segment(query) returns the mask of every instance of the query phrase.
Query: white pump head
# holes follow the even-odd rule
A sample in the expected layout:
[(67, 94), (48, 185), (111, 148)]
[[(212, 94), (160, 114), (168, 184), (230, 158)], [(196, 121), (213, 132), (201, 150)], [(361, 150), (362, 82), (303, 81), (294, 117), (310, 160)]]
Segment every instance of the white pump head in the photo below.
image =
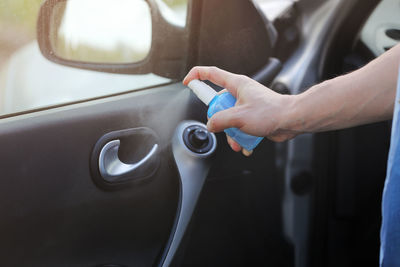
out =
[(197, 80), (191, 80), (193, 81), (189, 82), (188, 86), (196, 95), (201, 101), (207, 105), (209, 105), (209, 104), (213, 98), (217, 95), (217, 92), (215, 90), (205, 83), (201, 81)]

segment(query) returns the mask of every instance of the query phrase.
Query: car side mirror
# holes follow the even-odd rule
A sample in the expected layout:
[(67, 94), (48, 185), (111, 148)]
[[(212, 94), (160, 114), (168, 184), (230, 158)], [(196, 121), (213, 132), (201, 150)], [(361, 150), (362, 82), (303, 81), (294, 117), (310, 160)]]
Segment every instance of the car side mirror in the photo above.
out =
[[(127, 74), (142, 74), (151, 73), (171, 79), (181, 79), (193, 65), (207, 65), (216, 66), (229, 71), (256, 77), (260, 76), (260, 81), (266, 80), (270, 81), (279, 70), (281, 65), (277, 59), (272, 60), (277, 34), (273, 26), (259, 9), (256, 0), (59, 0), (46, 0), (41, 6), (37, 27), (37, 38), (41, 52), (48, 59), (53, 62), (73, 67), (104, 72)], [(184, 15), (175, 13), (166, 3), (185, 4), (179, 10)]]
[[(104, 72), (134, 74), (154, 73), (167, 78), (173, 78), (182, 77), (186, 71), (186, 64), (188, 37), (185, 15), (171, 14), (173, 10), (160, 0), (46, 0), (41, 7), (38, 20), (37, 29), (39, 46), (42, 53), (46, 58), (54, 62), (68, 66)], [(181, 13), (187, 12), (181, 8)]]

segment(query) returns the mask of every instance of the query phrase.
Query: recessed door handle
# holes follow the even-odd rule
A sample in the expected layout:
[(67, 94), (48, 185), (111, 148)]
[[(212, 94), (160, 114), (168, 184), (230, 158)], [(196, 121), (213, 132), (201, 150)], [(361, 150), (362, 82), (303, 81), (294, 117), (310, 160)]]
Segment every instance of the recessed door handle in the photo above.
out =
[(158, 144), (155, 144), (147, 155), (142, 159), (138, 162), (133, 164), (128, 164), (124, 163), (120, 160), (118, 156), (118, 152), (120, 145), (120, 140), (114, 140), (107, 143), (102, 149), (99, 156), (99, 170), (102, 177), (107, 181), (112, 182), (116, 180), (121, 177), (134, 173), (136, 169), (143, 165), (151, 159), (156, 153), (158, 148)]

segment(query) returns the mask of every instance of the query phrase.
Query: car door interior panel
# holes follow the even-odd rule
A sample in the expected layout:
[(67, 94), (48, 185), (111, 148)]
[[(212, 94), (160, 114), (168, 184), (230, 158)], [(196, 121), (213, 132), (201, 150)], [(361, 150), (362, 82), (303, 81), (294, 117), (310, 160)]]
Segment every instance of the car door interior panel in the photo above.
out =
[[(130, 96), (121, 96), (88, 104), (81, 104), (76, 107), (61, 108), (33, 116), (27, 115), (2, 121), (0, 139), (3, 149), (1, 155), (1, 206), (1, 251), (3, 264), (18, 266), (56, 266), (61, 263), (66, 266), (95, 266), (108, 263), (119, 264), (126, 266), (150, 266), (156, 262), (157, 258), (168, 238), (175, 216), (179, 193), (179, 175), (170, 149), (170, 140), (177, 124), (181, 120), (189, 102), (189, 92), (175, 85), (156, 89), (134, 93)], [(96, 183), (90, 171), (90, 158), (98, 140), (106, 134), (123, 139), (124, 129), (147, 127), (163, 138), (158, 138), (160, 161), (159, 166), (153, 166), (155, 173), (149, 173), (147, 178), (135, 180), (133, 184), (121, 183), (116, 191)], [(144, 139), (149, 133), (142, 134), (135, 140), (123, 140), (121, 148), (126, 150), (119, 155), (124, 161), (140, 159), (146, 152)], [(154, 109), (152, 105), (157, 105), (159, 109)]]
[[(290, 253), (290, 247), (279, 233), (281, 222), (279, 203), (281, 183), (279, 172), (275, 166), (273, 144), (267, 141), (263, 142), (253, 158), (265, 161), (263, 165), (230, 151), (226, 145), (218, 145), (211, 163), (204, 158), (192, 159), (191, 163), (171, 143), (181, 121), (191, 120), (198, 121), (189, 124), (202, 125), (197, 122), (204, 121), (205, 108), (184, 86), (171, 85), (40, 112), (34, 116), (29, 114), (2, 120), (0, 130), (1, 158), (1, 214), (5, 219), (1, 221), (2, 250), (2, 262), (10, 265), (57, 266), (61, 262), (68, 266), (95, 266), (103, 264), (119, 264), (123, 266), (148, 266), (160, 264), (166, 257), (165, 248), (170, 247), (177, 228), (184, 234), (192, 216), (185, 216), (185, 227), (176, 226), (183, 203), (190, 205), (189, 214), (194, 212), (196, 200), (179, 203), (183, 199), (199, 195), (204, 182), (205, 194), (200, 195), (199, 203), (200, 223), (195, 222), (187, 229), (194, 235), (183, 252), (179, 242), (175, 245), (175, 261), (182, 262), (195, 260), (201, 253), (209, 254), (198, 264), (209, 263), (210, 257), (218, 251), (222, 254), (221, 263), (230, 263), (228, 254), (242, 247), (247, 247), (248, 252), (231, 260), (245, 262), (251, 257), (258, 263), (262, 247), (269, 246), (280, 253), (261, 257), (275, 263), (284, 260)], [(127, 176), (115, 184), (97, 180), (101, 178), (98, 172), (99, 152), (109, 140), (121, 140), (118, 156), (121, 162), (132, 165), (145, 157), (156, 142), (159, 147), (159, 165), (154, 167), (154, 173), (135, 178)], [(258, 249), (251, 238), (239, 242), (244, 236), (236, 234), (244, 230), (257, 240)], [(238, 226), (221, 231), (228, 218), (238, 222)], [(209, 246), (199, 245), (196, 233), (203, 233), (200, 240), (208, 240)], [(236, 241), (227, 246), (225, 235), (229, 235)], [(218, 135), (214, 142), (224, 144), (224, 135)], [(195, 184), (186, 186), (184, 180), (197, 179)], [(242, 213), (247, 213), (248, 221), (240, 219)], [(223, 190), (223, 198), (218, 197), (217, 190)], [(207, 208), (210, 201), (215, 202), (212, 209)], [(264, 223), (272, 226), (264, 230)], [(204, 211), (201, 202), (207, 203)], [(206, 234), (203, 227), (210, 227)], [(275, 248), (273, 244), (284, 244)], [(265, 174), (272, 179), (264, 179)], [(254, 203), (259, 207), (254, 210)]]

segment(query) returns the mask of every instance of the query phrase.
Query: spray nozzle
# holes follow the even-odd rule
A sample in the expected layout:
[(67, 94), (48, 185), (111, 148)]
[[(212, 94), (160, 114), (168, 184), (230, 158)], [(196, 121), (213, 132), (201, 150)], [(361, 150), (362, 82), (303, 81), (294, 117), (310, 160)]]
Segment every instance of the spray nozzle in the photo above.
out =
[(213, 98), (217, 95), (217, 92), (215, 90), (205, 83), (199, 80), (191, 80), (193, 81), (189, 82), (188, 86), (196, 95), (201, 101), (207, 105), (209, 105), (209, 104)]

